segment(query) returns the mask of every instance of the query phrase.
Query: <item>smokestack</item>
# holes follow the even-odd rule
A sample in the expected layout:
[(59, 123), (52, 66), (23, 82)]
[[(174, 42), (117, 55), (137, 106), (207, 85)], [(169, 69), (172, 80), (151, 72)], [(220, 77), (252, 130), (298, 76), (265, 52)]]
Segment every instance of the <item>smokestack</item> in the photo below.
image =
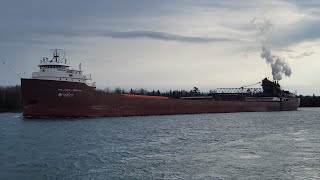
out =
[(79, 65), (79, 69), (81, 72), (81, 62)]

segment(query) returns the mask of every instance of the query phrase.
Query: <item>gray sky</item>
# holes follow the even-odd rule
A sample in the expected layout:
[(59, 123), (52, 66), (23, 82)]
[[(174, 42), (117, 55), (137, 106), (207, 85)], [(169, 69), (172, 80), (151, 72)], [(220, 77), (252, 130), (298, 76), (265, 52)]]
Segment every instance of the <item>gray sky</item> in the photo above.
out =
[[(204, 91), (220, 87), (239, 87), (257, 82), (266, 77), (272, 78), (272, 71), (270, 65), (260, 57), (262, 46), (268, 47), (273, 56), (283, 59), (291, 67), (292, 73), (289, 78), (284, 75), (280, 82), (285, 90), (296, 91), (300, 94), (320, 95), (320, 82), (317, 78), (319, 73), (320, 65), (318, 49), (320, 45), (320, 1), (289, 1), (281, 0), (259, 1), (253, 0), (241, 1), (235, 0), (225, 1), (203, 0), (164, 0), (160, 1), (142, 0), (97, 0), (93, 1), (77, 0), (57, 0), (53, 1), (41, 0), (20, 1), (16, 0), (2, 0), (0, 8), (0, 61), (5, 62), (23, 77), (30, 77), (31, 73), (38, 70), (37, 64), (42, 56), (51, 56), (51, 48), (61, 48), (66, 51), (67, 57), (76, 68), (81, 61), (84, 71), (91, 74), (99, 88), (111, 87), (161, 89), (190, 89), (195, 86)], [(19, 84), (19, 78), (5, 65), (1, 63), (0, 70), (0, 85), (12, 85)]]

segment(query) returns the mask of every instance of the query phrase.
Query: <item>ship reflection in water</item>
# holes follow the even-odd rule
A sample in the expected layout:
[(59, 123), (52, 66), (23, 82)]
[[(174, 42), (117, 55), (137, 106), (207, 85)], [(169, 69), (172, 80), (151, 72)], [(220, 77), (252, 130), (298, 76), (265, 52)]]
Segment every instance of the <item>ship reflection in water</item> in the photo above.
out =
[(71, 69), (65, 57), (61, 57), (58, 49), (54, 50), (52, 59), (44, 58), (40, 61), (39, 68), (39, 72), (34, 72), (31, 78), (25, 79), (21, 79), (22, 104), (24, 117), (103, 117), (126, 116), (163, 115), (188, 114), (213, 113), (236, 112), (278, 111), (288, 111), (297, 110), (301, 100), (291, 93), (280, 89), (280, 85), (276, 82), (272, 82), (265, 78), (261, 83), (263, 89), (238, 88), (238, 92), (219, 92), (215, 91), (208, 96), (200, 97), (183, 97), (179, 99), (172, 99), (164, 97), (148, 96), (142, 96), (123, 94), (115, 94), (96, 91), (95, 83), (92, 83), (91, 75), (84, 75), (80, 63), (79, 70)]

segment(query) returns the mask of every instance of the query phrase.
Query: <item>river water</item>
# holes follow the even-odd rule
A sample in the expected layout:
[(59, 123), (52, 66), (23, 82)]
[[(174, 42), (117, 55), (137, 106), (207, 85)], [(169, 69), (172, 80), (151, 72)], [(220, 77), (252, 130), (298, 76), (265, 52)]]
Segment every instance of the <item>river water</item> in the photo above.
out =
[(82, 119), (23, 119), (19, 113), (6, 113), (0, 114), (0, 179), (320, 179), (320, 108), (300, 108), (299, 111), (287, 112), (228, 113), (212, 114), (161, 116), (110, 118)]

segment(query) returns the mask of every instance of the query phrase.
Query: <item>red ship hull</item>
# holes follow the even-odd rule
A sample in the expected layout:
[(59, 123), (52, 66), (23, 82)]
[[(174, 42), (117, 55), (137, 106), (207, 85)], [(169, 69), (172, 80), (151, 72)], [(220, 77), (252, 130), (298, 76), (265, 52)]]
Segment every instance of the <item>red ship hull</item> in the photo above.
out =
[(214, 113), (239, 112), (277, 111), (288, 111), (297, 110), (300, 103), (300, 98), (288, 98), (288, 101), (278, 102), (259, 102), (237, 101), (223, 101), (201, 100), (174, 99), (154, 98), (142, 98), (134, 96), (124, 96), (120, 94), (113, 94), (96, 91), (94, 87), (90, 87), (83, 83), (48, 80), (30, 79), (21, 79), (21, 86), (23, 114), (24, 117), (106, 117), (129, 116), (164, 115), (187, 114)]

